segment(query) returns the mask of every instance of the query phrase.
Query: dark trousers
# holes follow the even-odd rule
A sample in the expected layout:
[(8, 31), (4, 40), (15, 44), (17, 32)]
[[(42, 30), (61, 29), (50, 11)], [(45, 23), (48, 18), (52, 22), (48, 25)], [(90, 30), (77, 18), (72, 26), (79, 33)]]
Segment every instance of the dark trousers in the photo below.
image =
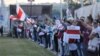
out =
[(22, 31), (21, 34), (22, 36), (20, 37), (25, 38), (24, 31)]
[(24, 38), (24, 32), (17, 32), (17, 34), (15, 34), (16, 36), (20, 38)]
[(83, 50), (83, 55), (86, 56), (88, 56), (88, 44), (84, 43), (81, 45), (83, 45), (82, 52)]
[(58, 53), (58, 39), (57, 34), (58, 33), (54, 34), (54, 47), (56, 52)]
[(77, 43), (78, 49), (78, 56), (85, 56), (83, 53), (82, 47), (83, 49), (83, 44), (81, 43)]
[(38, 32), (34, 31), (34, 41), (37, 41), (37, 33)]
[(1, 36), (3, 36), (3, 31), (1, 29), (0, 32)]
[(95, 52), (89, 51), (88, 52), (88, 56), (98, 56), (98, 51), (96, 50)]
[(45, 35), (45, 48), (46, 48), (50, 47), (51, 43), (50, 42), (50, 35), (47, 35), (47, 32)]
[(77, 50), (72, 50), (74, 51), (70, 51), (71, 56), (78, 56)]
[(39, 36), (39, 41), (42, 45), (43, 43), (43, 39), (44, 35), (40, 35), (42, 36)]
[(15, 38), (19, 38), (18, 37), (17, 31), (14, 32)]

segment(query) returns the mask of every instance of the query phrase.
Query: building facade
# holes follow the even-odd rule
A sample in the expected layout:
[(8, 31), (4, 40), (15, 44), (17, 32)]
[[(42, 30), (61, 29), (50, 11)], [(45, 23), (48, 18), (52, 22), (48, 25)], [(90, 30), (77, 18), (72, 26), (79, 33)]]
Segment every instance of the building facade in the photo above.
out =
[[(52, 11), (52, 5), (21, 5), (22, 8), (26, 14), (26, 15), (31, 16), (39, 16), (44, 14), (51, 15)], [(10, 5), (10, 14), (16, 14), (16, 5)]]
[(4, 32), (8, 32), (9, 30), (9, 9), (10, 8), (6, 7), (5, 6), (4, 0), (0, 0), (1, 4), (0, 2), (0, 25), (2, 25), (4, 29)]

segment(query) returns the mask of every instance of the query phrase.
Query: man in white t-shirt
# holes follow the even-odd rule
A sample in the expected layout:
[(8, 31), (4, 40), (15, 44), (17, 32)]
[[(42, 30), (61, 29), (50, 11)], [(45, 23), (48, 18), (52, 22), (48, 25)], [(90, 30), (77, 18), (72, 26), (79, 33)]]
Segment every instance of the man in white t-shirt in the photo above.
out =
[(95, 49), (99, 47), (98, 45), (100, 42), (100, 25), (96, 22), (97, 23), (92, 25), (94, 25), (94, 27), (89, 37), (90, 39), (88, 45), (88, 50), (93, 51), (94, 50), (94, 54), (89, 54), (94, 56), (98, 54), (96, 53), (98, 52), (95, 52), (96, 51), (98, 51)]
[[(96, 34), (98, 34), (98, 37), (100, 37), (100, 26), (98, 22), (97, 24), (93, 24), (95, 25), (91, 33), (91, 35)], [(90, 37), (91, 37), (91, 36), (90, 35)]]

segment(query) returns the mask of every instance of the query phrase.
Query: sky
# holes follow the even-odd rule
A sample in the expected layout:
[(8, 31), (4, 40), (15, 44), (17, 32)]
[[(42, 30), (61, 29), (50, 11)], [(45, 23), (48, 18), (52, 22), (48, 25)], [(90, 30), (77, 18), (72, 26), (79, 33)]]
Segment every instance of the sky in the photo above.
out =
[[(36, 0), (32, 3), (60, 3), (60, 0)], [(10, 4), (15, 4), (16, 2), (16, 0), (4, 0), (5, 4), (8, 6)], [(21, 4), (25, 3), (29, 3), (28, 0), (17, 0), (18, 3), (23, 3)]]

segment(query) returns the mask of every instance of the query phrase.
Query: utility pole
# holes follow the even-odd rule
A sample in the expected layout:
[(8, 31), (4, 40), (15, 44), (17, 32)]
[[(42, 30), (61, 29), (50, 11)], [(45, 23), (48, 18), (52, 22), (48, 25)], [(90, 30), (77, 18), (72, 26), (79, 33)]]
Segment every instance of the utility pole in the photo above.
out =
[(84, 5), (83, 0), (80, 0), (81, 4), (81, 7), (85, 6)]
[(69, 0), (64, 0), (64, 1), (66, 4), (66, 14), (68, 20), (68, 14), (69, 4)]
[(63, 9), (62, 6), (62, 0), (60, 0), (60, 19), (63, 19), (63, 15), (62, 10)]
[(68, 16), (69, 4), (69, 0), (66, 1), (67, 6), (66, 10), (68, 11), (66, 11), (67, 17), (68, 20)]
[[(81, 4), (81, 8), (82, 8), (83, 8), (84, 4), (83, 0), (80, 0)], [(84, 13), (83, 10), (84, 9), (81, 9), (82, 13), (83, 14)]]

